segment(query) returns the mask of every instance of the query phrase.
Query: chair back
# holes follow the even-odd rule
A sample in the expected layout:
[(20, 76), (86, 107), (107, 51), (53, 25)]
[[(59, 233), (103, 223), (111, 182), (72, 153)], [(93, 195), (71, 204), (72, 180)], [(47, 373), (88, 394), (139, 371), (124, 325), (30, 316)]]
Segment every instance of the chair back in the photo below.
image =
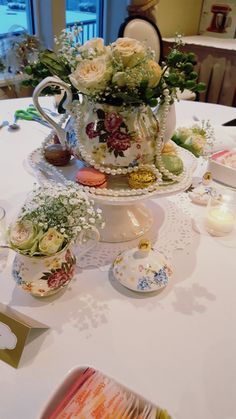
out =
[(125, 19), (125, 20), (121, 25), (119, 30), (118, 37), (127, 37), (135, 39), (145, 43), (147, 47), (150, 47), (154, 51), (155, 55), (155, 60), (160, 63), (163, 58), (163, 51), (162, 38), (159, 30), (155, 23), (149, 19), (143, 16), (135, 15), (136, 16), (131, 16)]

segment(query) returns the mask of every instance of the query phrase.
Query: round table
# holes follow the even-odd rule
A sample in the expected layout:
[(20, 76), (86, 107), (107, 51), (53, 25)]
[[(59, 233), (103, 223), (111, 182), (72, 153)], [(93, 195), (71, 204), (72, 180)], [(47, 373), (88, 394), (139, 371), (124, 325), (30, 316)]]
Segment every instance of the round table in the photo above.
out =
[[(63, 380), (68, 371), (76, 366), (93, 366), (162, 407), (166, 407), (175, 419), (236, 419), (235, 391), (236, 387), (236, 336), (235, 329), (236, 313), (235, 248), (224, 247), (211, 236), (197, 234), (193, 230), (191, 244), (183, 250), (176, 250), (173, 256), (174, 275), (170, 284), (158, 294), (148, 296), (133, 293), (118, 285), (114, 280), (108, 267), (90, 267), (78, 270), (76, 278), (66, 290), (48, 299), (35, 299), (18, 287), (11, 276), (11, 270), (14, 254), (10, 250), (5, 268), (0, 273), (0, 302), (10, 306), (16, 310), (48, 325), (50, 329), (41, 333), (33, 332), (23, 352), (19, 367), (15, 369), (4, 362), (0, 362), (0, 417), (4, 419), (22, 418), (27, 419), (39, 418), (40, 412), (51, 394)], [(9, 220), (16, 207), (21, 204), (35, 182), (34, 175), (30, 174), (26, 162), (29, 153), (39, 146), (49, 129), (34, 122), (20, 121), (21, 129), (10, 133), (5, 126), (0, 131), (0, 170), (1, 176), (0, 205), (5, 207)], [(176, 104), (178, 127), (194, 119), (209, 119), (213, 125), (219, 125), (235, 117), (235, 109), (218, 105), (181, 101)], [(27, 107), (33, 101), (29, 98), (0, 101), (1, 118), (13, 120), (14, 109)], [(48, 98), (43, 98), (44, 103), (49, 107), (52, 101)], [(204, 210), (193, 205), (193, 214)], [(158, 202), (154, 199), (151, 203), (155, 206)]]

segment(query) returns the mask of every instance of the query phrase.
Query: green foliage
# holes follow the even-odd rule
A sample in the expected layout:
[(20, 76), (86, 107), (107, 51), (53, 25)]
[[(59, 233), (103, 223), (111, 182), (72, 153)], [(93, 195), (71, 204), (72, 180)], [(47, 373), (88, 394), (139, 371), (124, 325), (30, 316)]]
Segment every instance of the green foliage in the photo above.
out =
[(170, 92), (174, 96), (178, 87), (182, 93), (184, 89), (188, 89), (194, 92), (201, 92), (205, 90), (205, 84), (197, 81), (198, 75), (194, 70), (194, 67), (196, 63), (196, 58), (194, 53), (190, 52), (185, 52), (181, 51), (182, 43), (180, 37), (174, 45), (170, 52), (167, 56), (164, 63), (165, 67), (165, 72), (162, 79), (162, 83), (165, 83)]
[[(32, 64), (25, 67), (24, 72), (28, 75), (32, 77), (23, 81), (21, 85), (27, 86), (31, 86), (36, 87), (40, 81), (49, 76), (57, 76), (67, 83), (69, 83), (69, 79), (68, 77), (71, 72), (69, 64), (64, 61), (63, 58), (58, 55), (52, 51), (46, 50), (39, 53), (38, 61)], [(55, 94), (60, 93), (60, 88), (56, 87), (48, 87), (44, 89), (44, 94)]]

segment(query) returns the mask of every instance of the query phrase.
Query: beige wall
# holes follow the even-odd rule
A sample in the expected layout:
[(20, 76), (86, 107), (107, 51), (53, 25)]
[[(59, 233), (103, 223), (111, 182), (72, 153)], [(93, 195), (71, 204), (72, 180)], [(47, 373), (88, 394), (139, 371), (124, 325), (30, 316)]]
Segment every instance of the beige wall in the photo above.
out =
[(180, 33), (184, 36), (197, 34), (202, 4), (202, 0), (160, 0), (157, 10), (157, 23), (161, 33), (163, 37), (170, 37), (175, 36), (176, 32)]

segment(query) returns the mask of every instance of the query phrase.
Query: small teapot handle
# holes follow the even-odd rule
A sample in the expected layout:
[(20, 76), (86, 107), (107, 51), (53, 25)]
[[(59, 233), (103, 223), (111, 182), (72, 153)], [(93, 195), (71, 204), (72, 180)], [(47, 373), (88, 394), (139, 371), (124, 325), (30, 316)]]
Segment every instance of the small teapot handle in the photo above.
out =
[(67, 105), (71, 103), (72, 101), (72, 94), (69, 85), (64, 82), (58, 77), (54, 76), (55, 77), (48, 77), (41, 81), (36, 87), (33, 93), (33, 101), (34, 105), (38, 111), (47, 122), (54, 128), (63, 147), (65, 147), (66, 141), (66, 131), (57, 123), (51, 118), (48, 115), (42, 108), (39, 103), (39, 98), (40, 94), (44, 89), (45, 87), (50, 86), (58, 86), (66, 90), (67, 96), (64, 104)]
[(74, 248), (76, 253), (78, 252), (77, 257), (80, 258), (90, 250), (96, 245), (100, 238), (100, 234), (96, 227), (92, 227), (92, 228), (85, 230), (81, 231), (75, 243), (75, 244)]

